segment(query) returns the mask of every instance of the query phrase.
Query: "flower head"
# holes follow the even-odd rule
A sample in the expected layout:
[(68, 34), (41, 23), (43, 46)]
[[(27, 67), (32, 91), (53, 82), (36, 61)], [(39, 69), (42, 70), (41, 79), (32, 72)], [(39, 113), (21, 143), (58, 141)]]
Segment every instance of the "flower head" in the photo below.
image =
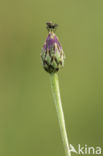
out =
[(61, 67), (63, 67), (64, 63), (64, 53), (61, 45), (60, 44), (60, 43), (55, 33), (54, 34), (55, 27), (58, 25), (51, 23), (53, 22), (49, 22), (49, 26), (47, 22), (47, 28), (49, 32), (46, 40), (44, 44), (42, 49), (41, 56), (43, 64), (44, 69), (48, 72), (51, 73), (53, 73), (58, 72)]

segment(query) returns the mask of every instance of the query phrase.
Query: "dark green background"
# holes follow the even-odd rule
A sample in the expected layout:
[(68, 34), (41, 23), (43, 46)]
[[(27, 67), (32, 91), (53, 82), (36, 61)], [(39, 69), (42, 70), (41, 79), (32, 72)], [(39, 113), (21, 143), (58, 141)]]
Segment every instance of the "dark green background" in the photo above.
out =
[[(59, 24), (57, 34), (63, 47), (66, 57), (64, 69), (59, 73), (60, 85), (67, 130), (70, 142), (77, 148), (77, 144), (92, 146), (100, 146), (103, 148), (103, 76), (103, 0), (51, 0), (53, 1), (45, 0), (1, 0), (0, 3), (0, 156), (64, 156), (64, 151), (61, 139), (56, 112), (51, 93), (50, 86), (49, 75), (42, 68), (40, 56), (41, 49), (47, 35), (47, 32), (45, 28), (45, 23), (51, 20)], [(75, 154), (71, 155), (75, 156)]]

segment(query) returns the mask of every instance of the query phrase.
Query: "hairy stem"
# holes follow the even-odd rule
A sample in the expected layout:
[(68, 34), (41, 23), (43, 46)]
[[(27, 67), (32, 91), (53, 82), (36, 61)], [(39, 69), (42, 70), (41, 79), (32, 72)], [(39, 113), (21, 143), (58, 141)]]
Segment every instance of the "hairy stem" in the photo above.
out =
[(60, 130), (63, 142), (65, 152), (66, 156), (71, 156), (71, 153), (70, 152), (68, 139), (65, 125), (64, 115), (62, 106), (60, 94), (59, 85), (58, 75), (56, 74), (52, 74), (50, 75), (51, 77), (51, 84), (52, 92), (56, 108), (58, 118), (59, 122)]

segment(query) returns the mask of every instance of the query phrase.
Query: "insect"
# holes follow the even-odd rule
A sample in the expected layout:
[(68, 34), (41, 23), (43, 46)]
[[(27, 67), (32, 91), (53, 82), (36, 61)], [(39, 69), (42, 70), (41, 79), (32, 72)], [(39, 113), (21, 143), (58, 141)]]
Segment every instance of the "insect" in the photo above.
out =
[(54, 31), (55, 32), (58, 25), (55, 23), (51, 22), (47, 22), (46, 24), (47, 26), (47, 30), (50, 31)]

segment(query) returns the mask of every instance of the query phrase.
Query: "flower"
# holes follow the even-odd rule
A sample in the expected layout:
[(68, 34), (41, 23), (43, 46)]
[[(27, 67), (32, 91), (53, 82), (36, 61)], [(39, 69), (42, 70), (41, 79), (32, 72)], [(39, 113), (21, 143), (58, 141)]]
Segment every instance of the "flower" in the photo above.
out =
[(64, 66), (64, 53), (61, 45), (60, 44), (60, 43), (56, 35), (53, 30), (54, 30), (54, 26), (53, 29), (51, 25), (50, 29), (48, 29), (49, 31), (46, 41), (43, 46), (42, 50), (41, 55), (43, 66), (46, 71), (50, 73), (54, 73), (59, 71), (60, 68)]

